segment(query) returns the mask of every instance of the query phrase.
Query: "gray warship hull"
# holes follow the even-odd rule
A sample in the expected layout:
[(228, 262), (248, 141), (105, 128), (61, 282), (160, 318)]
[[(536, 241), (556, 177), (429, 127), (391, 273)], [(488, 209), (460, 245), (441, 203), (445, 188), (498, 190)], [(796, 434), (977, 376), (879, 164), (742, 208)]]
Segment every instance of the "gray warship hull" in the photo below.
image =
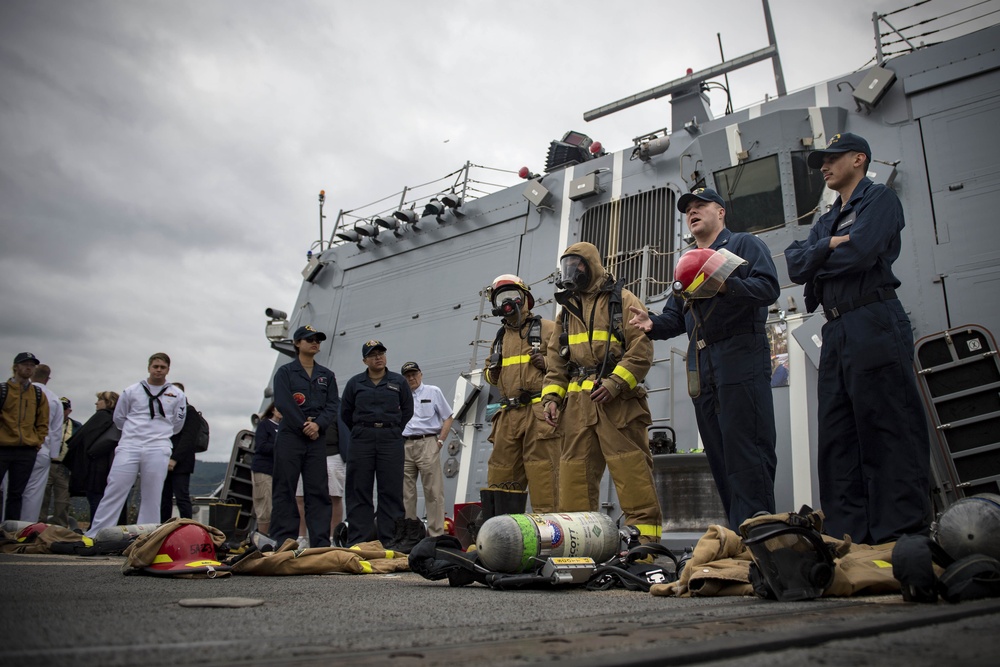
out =
[[(573, 131), (551, 145), (545, 174), (475, 197), (474, 165), (466, 164), (444, 188), (427, 195), (404, 187), (395, 209), (342, 210), (330, 236), (317, 241), (290, 317), (273, 317), (267, 327), (280, 366), (293, 351), (287, 333), (306, 322), (329, 335), (317, 360), (335, 371), (341, 385), (361, 370), (360, 347), (365, 340), (380, 339), (388, 348), (391, 368), (416, 359), (427, 381), (453, 396), (457, 419), (443, 459), (448, 510), (475, 501), (486, 480), (492, 396), (481, 372), (497, 326), (484, 292), (495, 275), (515, 272), (532, 286), (538, 315), (555, 317), (554, 276), (560, 252), (574, 241), (590, 241), (602, 252), (607, 268), (654, 311), (662, 308), (678, 253), (690, 244), (682, 215), (675, 210), (677, 198), (700, 184), (717, 189), (727, 200), (727, 224), (732, 230), (754, 232), (772, 251), (782, 288), (768, 323), (774, 358), (788, 360), (789, 382), (773, 389), (778, 439), (777, 506), (781, 511), (819, 503), (814, 461), (816, 443), (816, 370), (823, 315), (805, 313), (802, 289), (788, 278), (781, 252), (792, 242), (806, 237), (811, 225), (833, 200), (819, 173), (806, 165), (806, 154), (840, 132), (854, 132), (869, 139), (874, 156), (869, 177), (894, 188), (907, 215), (900, 257), (892, 268), (903, 283), (898, 292), (912, 322), (915, 339), (943, 337), (954, 347), (951, 333), (973, 324), (987, 332), (1000, 330), (1000, 232), (994, 221), (998, 200), (1000, 136), (993, 128), (1000, 117), (1000, 27), (995, 26), (910, 52), (872, 67), (715, 118), (703, 88), (706, 80), (739, 66), (738, 59), (589, 113), (585, 117), (597, 117), (645, 99), (669, 96), (672, 113), (670, 128), (636, 137), (634, 145), (609, 153), (584, 151), (590, 139)], [(655, 343), (655, 362), (645, 380), (654, 421), (651, 434), (666, 535), (684, 540), (724, 519), (701, 448), (684, 377), (685, 337)], [(949, 444), (938, 422), (932, 423), (934, 499), (940, 509), (968, 492), (998, 491), (1000, 444), (980, 434), (1000, 424), (996, 408), (985, 407), (976, 417), (973, 438)], [(602, 486), (602, 508), (617, 518), (621, 514), (608, 478)], [(774, 44), (752, 58), (776, 57)], [(242, 494), (229, 484), (229, 496)]]

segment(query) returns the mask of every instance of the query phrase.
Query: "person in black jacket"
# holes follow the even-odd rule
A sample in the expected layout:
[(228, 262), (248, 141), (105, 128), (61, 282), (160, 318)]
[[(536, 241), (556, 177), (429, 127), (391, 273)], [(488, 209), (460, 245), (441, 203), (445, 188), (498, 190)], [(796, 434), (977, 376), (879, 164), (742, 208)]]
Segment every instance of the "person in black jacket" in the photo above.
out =
[[(67, 443), (67, 452), (62, 462), (70, 468), (70, 496), (85, 496), (88, 501), (91, 521), (103, 496), (117, 443), (116, 435), (121, 435), (113, 428), (113, 412), (119, 398), (119, 393), (111, 391), (103, 391), (96, 394), (95, 413), (81, 428), (77, 430)], [(126, 502), (119, 518), (119, 524), (126, 525), (128, 502)]]
[(252, 497), (258, 532), (269, 536), (272, 502), (272, 480), (274, 461), (274, 446), (281, 418), (281, 414), (272, 401), (262, 415), (256, 429), (254, 441), (254, 453), (251, 464), (251, 470), (253, 486)]
[[(201, 427), (201, 417), (198, 411), (189, 403), (182, 430), (171, 437), (172, 451), (168, 466), (168, 472), (164, 482), (160, 507), (160, 521), (165, 522), (172, 517), (172, 500), (175, 499), (180, 518), (193, 518), (193, 509), (190, 494), (190, 479), (194, 469), (196, 449)], [(171, 383), (184, 392), (184, 385), (178, 381)]]
[(270, 537), (280, 546), (286, 539), (297, 539), (299, 524), (299, 514), (295, 499), (296, 484), (301, 474), (304, 487), (304, 506), (311, 547), (330, 547), (331, 500), (329, 495), (326, 459), (326, 432), (328, 428), (337, 428), (337, 418), (340, 402), (336, 379), (333, 372), (315, 362), (315, 357), (327, 335), (308, 325), (298, 327), (292, 339), (298, 354), (296, 359), (278, 369), (273, 379), (274, 401), (282, 416), (274, 448), (274, 466), (272, 480), (272, 509)]

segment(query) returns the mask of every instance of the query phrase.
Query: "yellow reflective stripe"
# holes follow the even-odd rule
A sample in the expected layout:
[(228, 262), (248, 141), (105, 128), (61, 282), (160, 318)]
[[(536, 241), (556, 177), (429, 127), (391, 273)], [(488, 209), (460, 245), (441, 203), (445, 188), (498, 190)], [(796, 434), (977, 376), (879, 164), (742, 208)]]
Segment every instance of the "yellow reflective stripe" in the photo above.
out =
[(373, 573), (373, 569), (370, 562), (363, 560), (359, 561), (361, 567), (364, 574), (369, 574)]
[(662, 529), (661, 525), (641, 524), (636, 524), (635, 526), (639, 531), (641, 535), (651, 537), (660, 538), (661, 536)]
[(167, 555), (165, 554), (157, 554), (154, 559), (153, 564), (166, 563), (170, 563), (174, 561)]
[(524, 364), (529, 363), (531, 359), (529, 355), (520, 355), (504, 358), (502, 362), (502, 366), (505, 367), (513, 365)]
[(619, 365), (613, 370), (612, 374), (617, 376), (624, 380), (628, 385), (630, 389), (634, 389), (637, 384), (637, 380), (633, 374), (627, 369), (620, 365)]
[(544, 387), (541, 392), (542, 396), (544, 396), (547, 394), (554, 394), (560, 397), (560, 398), (564, 398), (567, 392), (564, 388), (558, 385), (553, 384)]
[(578, 333), (569, 335), (568, 339), (569, 345), (584, 343), (588, 342), (589, 340), (600, 341), (606, 341), (610, 339), (613, 342), (620, 342), (616, 336), (611, 335), (609, 331), (602, 331), (594, 331), (589, 337), (587, 332)]
[(80, 539), (84, 542), (85, 546), (90, 547), (94, 545), (94, 542), (92, 538), (89, 538), (84, 536)]
[(688, 293), (692, 293), (706, 280), (706, 276), (704, 272), (699, 272), (692, 281), (685, 289), (684, 291)]
[(591, 380), (585, 380), (581, 383), (575, 382), (571, 382), (569, 385), (569, 392), (591, 391), (596, 384)]

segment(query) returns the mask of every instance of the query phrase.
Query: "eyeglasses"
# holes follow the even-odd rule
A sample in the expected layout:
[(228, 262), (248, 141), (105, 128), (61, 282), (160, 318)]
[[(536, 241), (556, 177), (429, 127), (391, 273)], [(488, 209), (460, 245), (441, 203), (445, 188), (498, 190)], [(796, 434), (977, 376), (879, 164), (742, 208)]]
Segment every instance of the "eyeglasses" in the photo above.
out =
[(322, 341), (316, 336), (311, 336), (303, 339), (301, 339), (309, 343), (319, 343)]
[(367, 354), (368, 358), (383, 357), (387, 356), (385, 351), (384, 351), (374, 351)]

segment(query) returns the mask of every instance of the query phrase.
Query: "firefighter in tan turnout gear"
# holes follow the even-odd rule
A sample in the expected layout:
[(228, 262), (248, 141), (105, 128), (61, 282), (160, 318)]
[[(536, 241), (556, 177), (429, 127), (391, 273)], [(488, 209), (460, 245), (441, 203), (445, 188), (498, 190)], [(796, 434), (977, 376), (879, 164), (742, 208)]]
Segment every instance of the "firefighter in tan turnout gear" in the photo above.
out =
[(651, 423), (645, 388), (639, 385), (652, 364), (653, 344), (640, 330), (622, 325), (623, 314), (629, 307), (644, 308), (640, 300), (615, 282), (602, 265), (597, 248), (588, 242), (571, 245), (562, 255), (556, 301), (561, 304), (547, 358), (547, 370), (542, 399), (547, 421), (553, 425), (562, 422), (563, 442), (559, 476), (559, 511), (598, 511), (600, 481), (607, 464), (627, 523), (639, 530), (640, 542), (658, 542), (661, 535), (662, 515), (653, 481), (653, 463), (646, 430)]
[(553, 512), (557, 510), (558, 471), (560, 452), (560, 431), (546, 422), (541, 403), (541, 390), (545, 378), (546, 358), (555, 323), (532, 314), (534, 300), (528, 287), (517, 275), (505, 274), (494, 279), (488, 294), (493, 307), (493, 314), (502, 317), (502, 325), (493, 344), (485, 375), (488, 382), (496, 386), (501, 396), (500, 409), (493, 418), (490, 440), (494, 445), (488, 464), (488, 484), (494, 485), (514, 482), (527, 489), (533, 512)]

